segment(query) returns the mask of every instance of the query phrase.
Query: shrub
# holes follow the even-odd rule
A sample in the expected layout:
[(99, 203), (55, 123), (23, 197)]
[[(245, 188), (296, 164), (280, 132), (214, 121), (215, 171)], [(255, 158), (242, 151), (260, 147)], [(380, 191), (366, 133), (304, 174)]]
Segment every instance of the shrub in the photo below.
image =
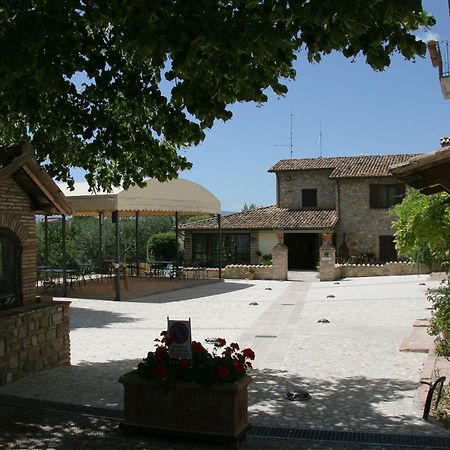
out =
[(150, 237), (148, 241), (147, 249), (148, 259), (151, 259), (165, 261), (171, 261), (175, 259), (176, 255), (176, 232), (171, 231), (165, 232), (157, 233)]
[(435, 289), (428, 290), (427, 295), (428, 300), (432, 303), (434, 314), (431, 325), (428, 331), (430, 335), (437, 336), (436, 341), (436, 350), (437, 354), (448, 359), (450, 358), (450, 341), (448, 337), (450, 333), (450, 284), (446, 283)]

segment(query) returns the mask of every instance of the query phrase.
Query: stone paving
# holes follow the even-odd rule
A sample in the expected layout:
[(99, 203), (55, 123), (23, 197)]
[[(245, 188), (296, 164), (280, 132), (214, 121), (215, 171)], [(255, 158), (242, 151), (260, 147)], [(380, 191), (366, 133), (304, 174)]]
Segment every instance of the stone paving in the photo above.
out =
[[(307, 277), (288, 282), (231, 280), (161, 294), (126, 302), (71, 299), (71, 330), (72, 366), (55, 369), (0, 388), (0, 393), (108, 408), (122, 409), (122, 387), (117, 381), (120, 375), (133, 368), (153, 346), (153, 340), (166, 325), (167, 317), (192, 320), (193, 339), (203, 341), (210, 337), (221, 337), (254, 349), (257, 356), (249, 397), (251, 422), (257, 425), (383, 432), (449, 434), (438, 424), (423, 421), (415, 397), (421, 370), (428, 355), (421, 353), (402, 353), (398, 351), (402, 341), (407, 337), (415, 320), (430, 316), (425, 295), (426, 289), (440, 284), (424, 276), (351, 278), (340, 282), (316, 282)], [(283, 398), (286, 391), (306, 389), (313, 396), (309, 402), (289, 402)], [(327, 319), (330, 323), (317, 323), (321, 319)], [(418, 285), (425, 280), (426, 286)]]

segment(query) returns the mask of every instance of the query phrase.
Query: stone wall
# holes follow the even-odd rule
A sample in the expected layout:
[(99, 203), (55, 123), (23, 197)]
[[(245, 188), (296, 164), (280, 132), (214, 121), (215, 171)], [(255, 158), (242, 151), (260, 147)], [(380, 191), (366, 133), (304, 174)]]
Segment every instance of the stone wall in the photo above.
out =
[[(268, 280), (273, 280), (273, 265), (229, 265), (224, 268), (223, 273), (223, 277), (229, 279), (243, 279)], [(253, 271), (253, 275), (249, 275), (248, 273), (251, 268)]]
[(317, 209), (336, 209), (336, 181), (328, 178), (332, 170), (312, 170), (310, 171), (290, 171), (277, 173), (277, 191), (278, 206), (283, 208), (296, 209), (302, 209), (302, 189), (317, 189)]
[(379, 235), (394, 235), (391, 224), (393, 219), (389, 215), (388, 209), (370, 209), (370, 184), (395, 184), (399, 182), (393, 177), (380, 177), (376, 178), (357, 178), (339, 179), (338, 183), (340, 195), (340, 203), (338, 212), (339, 218), (337, 229), (337, 239), (336, 246), (339, 256), (339, 250), (344, 232), (346, 235), (346, 242), (350, 255), (356, 255), (363, 252), (371, 252), (379, 257)]
[(21, 268), (23, 304), (30, 304), (35, 302), (36, 264), (36, 228), (35, 215), (31, 210), (30, 201), (28, 197), (17, 184), (13, 179), (7, 179), (0, 184), (0, 226), (8, 229), (15, 233), (20, 240), (21, 246), (22, 263)]
[(365, 277), (378, 276), (401, 275), (406, 275), (425, 274), (430, 273), (429, 268), (424, 266), (417, 266), (416, 264), (407, 262), (389, 262), (391, 263), (379, 264), (337, 264), (335, 267), (335, 279), (339, 279), (349, 277)]
[(185, 232), (184, 241), (184, 262), (186, 265), (190, 265), (193, 263), (192, 256), (192, 232), (188, 231)]
[[(250, 268), (254, 271), (254, 279), (262, 279), (273, 280), (273, 267), (270, 265), (237, 265), (227, 265), (222, 270), (222, 278), (229, 279), (247, 279)], [(188, 279), (219, 279), (219, 268), (207, 268), (185, 267), (183, 270), (184, 276)]]
[(14, 381), (42, 370), (70, 364), (69, 313), (69, 302), (45, 302), (0, 311), (0, 385)]

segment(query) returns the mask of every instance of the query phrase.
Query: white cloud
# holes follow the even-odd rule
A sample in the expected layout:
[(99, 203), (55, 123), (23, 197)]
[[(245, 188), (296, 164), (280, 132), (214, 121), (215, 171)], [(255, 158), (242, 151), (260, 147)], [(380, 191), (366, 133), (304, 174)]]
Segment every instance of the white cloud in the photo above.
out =
[(426, 32), (422, 35), (419, 35), (418, 38), (419, 39), (425, 42), (434, 41), (438, 41), (441, 39), (439, 35), (436, 33), (430, 32)]

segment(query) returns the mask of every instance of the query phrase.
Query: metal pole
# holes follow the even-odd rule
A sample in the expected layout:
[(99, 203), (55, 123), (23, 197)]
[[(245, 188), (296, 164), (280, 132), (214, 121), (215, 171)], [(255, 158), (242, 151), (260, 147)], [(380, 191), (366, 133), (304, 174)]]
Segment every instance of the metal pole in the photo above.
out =
[(49, 215), (45, 214), (44, 228), (44, 232), (45, 252), (45, 265), (48, 266), (49, 249), (48, 240), (48, 216)]
[(120, 218), (119, 211), (117, 210), (112, 212), (112, 217), (115, 218), (115, 235), (116, 253), (115, 276), (115, 289), (116, 293), (115, 300), (120, 301), (121, 300), (120, 291)]
[(63, 213), (62, 218), (62, 254), (63, 262), (62, 266), (63, 274), (63, 296), (67, 298), (67, 291), (66, 268), (67, 262), (66, 241), (66, 217)]
[(98, 264), (98, 269), (102, 270), (103, 268), (103, 255), (102, 232), (103, 212), (99, 212), (98, 214), (99, 226), (99, 245)]
[(177, 265), (180, 263), (179, 258), (179, 229), (178, 212), (176, 212), (175, 215), (175, 222), (176, 240), (176, 261)]
[(136, 211), (135, 217), (136, 219), (136, 224), (135, 243), (136, 263), (136, 276), (139, 276), (139, 249), (140, 251), (139, 244), (139, 211)]
[(219, 214), (217, 214), (218, 230), (218, 236), (219, 244), (218, 242), (219, 248), (219, 253), (218, 257), (219, 261), (219, 279), (223, 278), (222, 277), (222, 238), (221, 219), (221, 215)]

